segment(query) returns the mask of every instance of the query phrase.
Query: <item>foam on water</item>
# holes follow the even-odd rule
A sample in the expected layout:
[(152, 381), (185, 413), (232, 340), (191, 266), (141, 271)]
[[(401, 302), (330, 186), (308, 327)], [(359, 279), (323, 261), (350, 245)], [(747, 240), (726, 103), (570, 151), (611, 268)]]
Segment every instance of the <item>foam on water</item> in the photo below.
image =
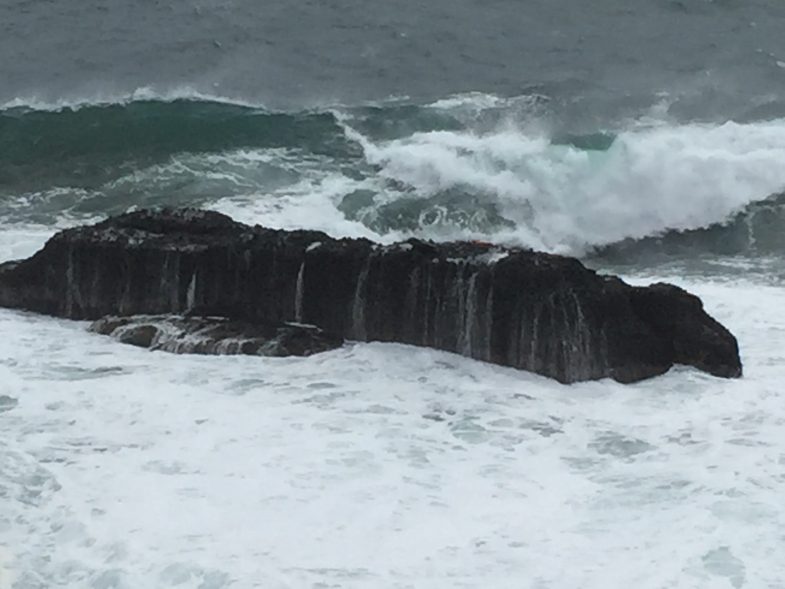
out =
[[(624, 122), (619, 128), (578, 135), (547, 130), (546, 99), (536, 94), (506, 98), (485, 94), (461, 94), (426, 105), (391, 103), (372, 108), (358, 107), (285, 114), (239, 109), (225, 104), (137, 104), (149, 97), (165, 101), (165, 95), (138, 93), (128, 99), (138, 103), (120, 112), (109, 109), (84, 113), (87, 120), (96, 122), (95, 138), (113, 138), (126, 127), (113, 127), (116, 115), (131, 129), (161, 116), (170, 124), (177, 141), (165, 133), (160, 138), (162, 153), (150, 159), (137, 143), (118, 140), (113, 159), (105, 161), (88, 134), (74, 144), (88, 153), (77, 174), (69, 163), (53, 167), (47, 159), (40, 161), (35, 141), (28, 145), (32, 168), (16, 169), (3, 193), (0, 216), (14, 222), (39, 222), (66, 212), (79, 217), (118, 213), (130, 206), (180, 205), (211, 206), (250, 221), (285, 228), (319, 228), (333, 235), (365, 236), (384, 241), (411, 235), (435, 239), (474, 238), (575, 255), (627, 238), (637, 239), (669, 231), (704, 227), (728, 219), (730, 215), (785, 188), (785, 118), (753, 123), (681, 124), (667, 118), (667, 95), (644, 118)], [(255, 132), (241, 138), (214, 131), (226, 117), (242, 132), (253, 119)], [(197, 141), (183, 127), (196, 121), (209, 140)], [(67, 119), (72, 113), (54, 121), (72, 133), (85, 127)], [(8, 121), (19, 132), (27, 123), (36, 132), (38, 118)], [(185, 91), (167, 97), (175, 102), (191, 96)]]
[(703, 227), (728, 219), (734, 212), (785, 188), (785, 168), (778, 164), (785, 159), (785, 120), (754, 124), (633, 126), (618, 134), (608, 150), (584, 149), (568, 144), (556, 144), (549, 138), (514, 126), (483, 134), (466, 131), (434, 131), (376, 143), (353, 129), (345, 116), (340, 118), (349, 138), (362, 144), (369, 167), (357, 175), (323, 159), (314, 167), (300, 166), (301, 180), (265, 191), (256, 190), (219, 200), (210, 206), (247, 221), (289, 229), (307, 227), (338, 236), (360, 236), (386, 242), (411, 236), (438, 239), (481, 239), (572, 255), (627, 238), (636, 239), (669, 231)]
[(785, 295), (780, 287), (744, 282), (679, 282), (703, 297), (708, 309), (738, 335), (745, 364), (745, 378), (727, 382), (685, 368), (631, 387), (603, 381), (565, 387), (539, 377), (430, 350), (383, 344), (354, 345), (306, 359), (184, 357), (139, 350), (87, 332), (84, 324), (0, 310), (0, 397), (15, 399), (0, 416), (0, 546), (14, 587), (353, 587), (526, 587), (753, 588), (778, 586), (785, 574), (779, 554), (785, 513), (780, 496), (785, 477), (781, 367), (785, 359)]
[(63, 218), (55, 227), (38, 224), (18, 224), (11, 230), (0, 231), (0, 261), (6, 261), (27, 258), (43, 247), (46, 242), (58, 228), (64, 228), (73, 225), (73, 221)]
[(380, 177), (413, 187), (417, 198), (428, 199), (450, 190), (465, 190), (476, 200), (497, 205), (501, 215), (514, 223), (514, 229), (501, 228), (494, 232), (496, 239), (557, 252), (580, 253), (588, 247), (655, 234), (666, 230), (702, 227), (722, 220), (751, 201), (760, 200), (785, 187), (785, 120), (745, 124), (703, 125), (699, 124), (632, 127), (619, 133), (608, 150), (580, 149), (569, 144), (556, 145), (547, 137), (513, 126), (486, 133), (463, 131), (433, 131), (385, 142), (374, 142), (351, 128), (351, 120), (343, 119), (348, 137), (362, 144), (368, 161), (379, 168)]
[(346, 194), (374, 185), (373, 180), (355, 180), (339, 172), (331, 173), (316, 172), (308, 175), (300, 181), (269, 193), (257, 191), (220, 199), (208, 206), (212, 209), (227, 214), (237, 220), (250, 224), (261, 224), (268, 227), (289, 230), (304, 229), (319, 230), (336, 237), (366, 238), (383, 242), (391, 242), (404, 236), (405, 232), (392, 232), (382, 235), (357, 220), (346, 218), (337, 205)]

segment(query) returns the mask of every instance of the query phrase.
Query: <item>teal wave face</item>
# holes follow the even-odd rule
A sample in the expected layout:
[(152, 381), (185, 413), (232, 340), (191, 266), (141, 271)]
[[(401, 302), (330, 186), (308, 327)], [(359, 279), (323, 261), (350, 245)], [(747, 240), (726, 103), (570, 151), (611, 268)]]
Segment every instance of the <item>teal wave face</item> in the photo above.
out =
[[(347, 137), (334, 111), (273, 112), (232, 103), (179, 99), (171, 101), (145, 100), (114, 104), (88, 105), (57, 110), (37, 110), (20, 106), (0, 110), (0, 191), (30, 192), (56, 186), (94, 188), (139, 169), (165, 161), (173, 155), (187, 153), (223, 153), (241, 149), (296, 149), (303, 153), (341, 160), (362, 158), (362, 147)], [(412, 104), (390, 104), (344, 109), (354, 129), (375, 142), (397, 140), (419, 133), (491, 129), (510, 114), (506, 108), (486, 108), (475, 111), (459, 106), (453, 110)], [(614, 141), (614, 135), (596, 133), (585, 135), (565, 135), (554, 139), (552, 143), (587, 150), (608, 150)]]
[(785, 193), (780, 193), (750, 204), (729, 218), (702, 228), (677, 231), (673, 230), (636, 240), (628, 239), (596, 249), (592, 257), (612, 263), (639, 263), (643, 261), (658, 262), (681, 258), (690, 258), (701, 255), (726, 256), (765, 256), (785, 253)]
[(235, 105), (181, 100), (172, 102), (139, 102), (52, 111), (38, 111), (20, 108), (8, 109), (0, 112), (0, 189), (32, 190), (54, 185), (93, 187), (140, 167), (152, 165), (178, 153), (216, 153), (245, 148), (296, 148), (315, 154), (328, 154), (332, 157), (357, 155), (357, 150), (345, 138), (331, 113), (308, 113), (296, 114), (272, 113)]

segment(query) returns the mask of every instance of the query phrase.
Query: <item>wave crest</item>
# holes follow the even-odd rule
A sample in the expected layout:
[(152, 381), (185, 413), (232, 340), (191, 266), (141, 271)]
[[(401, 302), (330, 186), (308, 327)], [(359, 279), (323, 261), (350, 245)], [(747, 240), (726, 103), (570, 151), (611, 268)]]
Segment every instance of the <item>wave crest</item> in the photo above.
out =
[(648, 261), (656, 262), (665, 258), (688, 258), (705, 254), (727, 256), (764, 256), (785, 253), (785, 193), (778, 193), (760, 201), (751, 203), (725, 220), (700, 228), (684, 230), (669, 230), (659, 235), (645, 237), (641, 239), (629, 239), (598, 248), (592, 254), (598, 258), (617, 263)]
[(623, 130), (613, 138), (606, 134), (555, 141), (544, 135), (529, 134), (514, 126), (479, 135), (469, 130), (420, 132), (393, 141), (375, 142), (347, 127), (347, 134), (362, 145), (367, 161), (378, 168), (378, 175), (391, 183), (408, 187), (407, 198), (439, 200), (444, 194), (461, 193), (471, 196), (470, 206), (488, 202), (508, 222), (491, 237), (544, 250), (575, 254), (629, 238), (637, 239), (667, 231), (699, 228), (724, 220), (738, 210), (785, 187), (785, 120), (761, 123), (742, 124), (661, 126)]
[[(399, 101), (386, 104), (282, 114), (244, 105), (192, 99), (144, 100), (60, 110), (38, 110), (17, 106), (0, 110), (0, 216), (51, 214), (65, 206), (106, 215), (130, 204), (190, 204), (229, 209), (247, 221), (327, 230), (334, 235), (361, 234), (381, 240), (415, 235), (437, 239), (475, 238), (579, 256), (617, 243), (615, 252), (652, 236), (675, 235), (725, 222), (724, 227), (744, 225), (733, 216), (785, 187), (785, 118), (755, 123), (695, 124), (633, 123), (621, 128), (581, 134), (549, 133), (541, 115), (548, 101), (538, 96), (504, 99), (469, 93), (422, 106)], [(754, 230), (754, 248), (777, 240)], [(763, 223), (765, 206), (742, 213)], [(667, 237), (668, 243), (687, 238)]]

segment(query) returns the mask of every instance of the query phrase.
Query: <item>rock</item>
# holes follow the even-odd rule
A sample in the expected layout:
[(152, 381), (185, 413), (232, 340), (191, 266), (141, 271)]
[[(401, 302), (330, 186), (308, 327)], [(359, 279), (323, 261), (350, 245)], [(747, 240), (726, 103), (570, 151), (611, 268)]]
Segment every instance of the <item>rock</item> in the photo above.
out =
[(217, 355), (306, 356), (340, 347), (343, 343), (342, 338), (328, 334), (314, 326), (290, 323), (277, 326), (240, 321), (219, 317), (194, 317), (171, 315), (136, 315), (128, 317), (108, 316), (93, 322), (89, 329), (100, 334), (109, 335), (121, 342), (141, 347), (176, 353), (187, 353)]
[[(0, 305), (78, 319), (95, 319), (105, 315), (178, 314), (225, 317), (240, 322), (278, 325), (287, 322), (309, 323), (350, 340), (398, 342), (430, 347), (546, 375), (565, 383), (610, 377), (622, 382), (631, 382), (666, 372), (675, 363), (686, 363), (720, 376), (740, 376), (741, 368), (735, 337), (704, 312), (698, 299), (673, 286), (633, 287), (617, 278), (599, 275), (572, 258), (465, 241), (441, 244), (413, 239), (384, 247), (362, 239), (334, 239), (317, 231), (282, 231), (244, 225), (218, 213), (188, 209), (131, 212), (93, 225), (58, 232), (39, 252), (27, 260), (0, 265)], [(135, 335), (142, 344), (151, 334), (146, 332)]]
[(738, 357), (738, 350), (736, 340), (725, 327), (703, 311), (703, 304), (699, 298), (676, 286), (663, 283), (658, 283), (644, 288), (635, 288), (632, 292), (632, 302), (635, 313), (645, 321), (666, 341), (673, 345), (668, 351), (675, 363), (694, 366), (716, 376), (727, 377), (737, 377), (741, 375), (741, 365), (727, 362), (728, 358)]

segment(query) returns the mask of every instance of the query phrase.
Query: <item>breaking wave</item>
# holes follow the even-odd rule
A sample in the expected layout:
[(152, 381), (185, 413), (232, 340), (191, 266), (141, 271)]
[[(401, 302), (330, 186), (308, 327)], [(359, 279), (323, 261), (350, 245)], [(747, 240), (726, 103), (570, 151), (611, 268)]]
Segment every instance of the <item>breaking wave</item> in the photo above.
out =
[(155, 97), (143, 95), (115, 103), (56, 105), (13, 103), (0, 110), (0, 216), (9, 221), (46, 222), (46, 216), (111, 214), (133, 206), (196, 205), (226, 210), (246, 220), (270, 225), (319, 228), (335, 235), (362, 235), (382, 240), (412, 235), (437, 239), (476, 238), (570, 254), (655, 247), (666, 252), (690, 242), (691, 247), (755, 251), (780, 247), (777, 228), (783, 228), (781, 215), (768, 213), (774, 201), (766, 198), (785, 189), (785, 119), (744, 123), (676, 124), (648, 116), (613, 128), (565, 130), (549, 121), (549, 98), (539, 94), (508, 98), (468, 93), (421, 106), (401, 100), (380, 104), (296, 112), (272, 112), (257, 106), (186, 96)]
[(628, 239), (595, 249), (593, 255), (611, 262), (640, 261), (644, 259), (655, 261), (667, 258), (686, 258), (703, 254), (726, 256), (768, 256), (785, 252), (785, 193), (779, 193), (761, 201), (751, 203), (725, 220), (700, 228), (684, 230), (670, 230), (661, 234), (636, 240)]
[[(559, 140), (511, 126), (483, 134), (469, 130), (428, 132), (386, 142), (375, 142), (350, 130), (346, 133), (362, 145), (367, 161), (377, 168), (379, 176), (392, 183), (408, 187), (407, 197), (422, 207), (440, 207), (443, 215), (455, 214), (455, 208), (464, 207), (467, 216), (484, 210), (486, 217), (499, 219), (492, 236), (496, 239), (557, 252), (577, 253), (625, 239), (638, 239), (672, 230), (687, 230), (719, 223), (751, 203), (785, 188), (785, 120), (745, 124), (659, 126), (625, 129), (614, 134), (600, 133)], [(390, 206), (389, 198), (380, 207)]]

